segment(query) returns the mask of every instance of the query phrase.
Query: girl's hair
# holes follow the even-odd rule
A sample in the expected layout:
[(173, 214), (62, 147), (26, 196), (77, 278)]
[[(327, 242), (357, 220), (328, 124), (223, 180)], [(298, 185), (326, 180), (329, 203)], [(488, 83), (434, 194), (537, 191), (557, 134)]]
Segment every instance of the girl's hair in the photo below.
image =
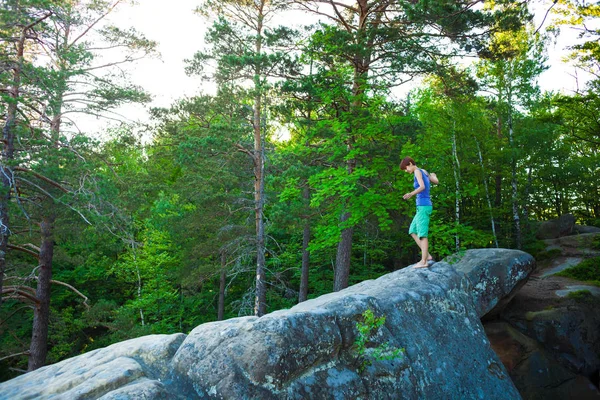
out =
[(400, 164), (400, 168), (401, 170), (405, 170), (408, 165), (413, 164), (411, 165), (416, 165), (415, 161), (410, 157), (407, 156), (402, 160)]

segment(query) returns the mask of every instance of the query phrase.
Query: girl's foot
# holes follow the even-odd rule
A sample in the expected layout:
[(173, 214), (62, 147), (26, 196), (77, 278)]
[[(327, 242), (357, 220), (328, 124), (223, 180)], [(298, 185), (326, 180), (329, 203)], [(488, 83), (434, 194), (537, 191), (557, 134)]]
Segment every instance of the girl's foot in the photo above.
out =
[(418, 268), (428, 268), (428, 263), (424, 264), (421, 262), (418, 263), (413, 266), (413, 268), (417, 269)]

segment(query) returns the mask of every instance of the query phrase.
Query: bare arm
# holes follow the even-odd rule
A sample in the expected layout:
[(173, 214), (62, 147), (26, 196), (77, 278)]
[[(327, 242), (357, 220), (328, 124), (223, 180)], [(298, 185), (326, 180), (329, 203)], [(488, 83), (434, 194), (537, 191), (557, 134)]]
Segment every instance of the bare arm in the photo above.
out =
[(422, 175), (421, 171), (417, 168), (414, 172), (416, 178), (418, 183), (419, 187), (413, 191), (404, 195), (403, 197), (404, 199), (408, 199), (421, 192), (425, 190), (425, 186)]

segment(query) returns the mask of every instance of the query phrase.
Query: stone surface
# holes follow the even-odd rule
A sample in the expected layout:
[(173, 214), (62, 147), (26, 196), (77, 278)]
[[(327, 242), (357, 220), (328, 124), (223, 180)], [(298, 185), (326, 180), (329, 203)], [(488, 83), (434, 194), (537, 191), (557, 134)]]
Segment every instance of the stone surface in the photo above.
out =
[(555, 291), (556, 295), (560, 297), (565, 297), (572, 293), (576, 292), (585, 291), (591, 293), (589, 294), (596, 297), (600, 297), (600, 287), (588, 285), (578, 284), (573, 285), (566, 285), (566, 287)]
[[(130, 385), (143, 385), (153, 376), (165, 376), (168, 372), (168, 363), (185, 338), (182, 333), (172, 335), (151, 335), (122, 342), (44, 367), (0, 384), (0, 399), (63, 399), (67, 400), (104, 398), (116, 399), (124, 397), (111, 397), (114, 390), (122, 392)], [(157, 399), (164, 397), (147, 397)]]
[(573, 230), (573, 234), (581, 234), (596, 233), (600, 233), (600, 228), (595, 226), (591, 226), (581, 225), (575, 224)]
[[(440, 261), (428, 269), (405, 269), (300, 304), (288, 310), (277, 311), (260, 318), (246, 317), (200, 325), (188, 335), (152, 336), (121, 343), (52, 365), (0, 384), (0, 399), (37, 398), (93, 399), (162, 398), (181, 399), (224, 398), (231, 399), (299, 399), (316, 398), (339, 399), (415, 399), (419, 398), (520, 399), (519, 394), (486, 337), (480, 318), (491, 311), (525, 279), (533, 267), (533, 258), (525, 253), (513, 250), (471, 250), (461, 255), (451, 263)], [(369, 338), (365, 355), (358, 353), (356, 345), (357, 325), (366, 309), (386, 318), (385, 324)], [(402, 350), (399, 357), (379, 359), (373, 357), (378, 347), (385, 344), (391, 349)]]
[(527, 283), (516, 295), (513, 300), (501, 314), (502, 318), (510, 323), (528, 336), (538, 341), (560, 362), (574, 372), (589, 376), (600, 369), (600, 314), (599, 301), (592, 294), (587, 302), (558, 295), (563, 290), (567, 290), (575, 281), (568, 278), (552, 276), (545, 278), (538, 278), (534, 276)]
[[(530, 278), (502, 313), (502, 318), (509, 322), (523, 333), (536, 340), (564, 366), (574, 372), (593, 378), (600, 369), (600, 311), (599, 288), (569, 278), (552, 275), (578, 263), (587, 257), (600, 256), (600, 250), (596, 249), (599, 233), (591, 233), (564, 237), (545, 241), (548, 249), (557, 255), (552, 258), (539, 263), (540, 269), (535, 271)], [(587, 297), (572, 298), (567, 295), (578, 290), (586, 290), (591, 294)]]
[(563, 366), (547, 351), (536, 341), (524, 335), (505, 322), (490, 322), (483, 325), (493, 348), (502, 361), (518, 389), (524, 399), (562, 400), (571, 398), (583, 400), (600, 398), (600, 392), (587, 377), (575, 374)]
[(463, 254), (457, 254), (449, 257), (445, 260), (453, 265), (457, 271), (465, 273), (473, 283), (474, 289), (474, 300), (479, 314), (488, 319), (496, 317), (509, 302), (526, 281), (528, 276), (535, 269), (535, 261), (531, 256), (524, 258), (520, 252), (513, 252), (511, 258), (505, 249), (478, 249), (468, 251)]
[(145, 378), (141, 378), (130, 384), (116, 389), (99, 398), (99, 400), (144, 400), (167, 399), (172, 399), (177, 397), (171, 394), (162, 382)]
[(600, 249), (595, 248), (596, 243), (595, 242), (600, 234), (600, 233), (590, 233), (586, 234), (574, 235), (552, 239), (544, 240), (547, 246), (546, 251), (554, 251), (559, 252), (560, 255), (564, 257), (587, 257), (600, 256)]
[(572, 234), (575, 223), (575, 217), (571, 214), (565, 214), (560, 217), (556, 219), (545, 221), (539, 224), (536, 235), (537, 239), (551, 239), (569, 235)]
[[(501, 314), (501, 318), (538, 343), (545, 351), (545, 355), (538, 354), (535, 362), (552, 358), (576, 377), (566, 381), (573, 385), (577, 382), (587, 385), (591, 381), (597, 389), (599, 383), (600, 357), (600, 303), (598, 299), (600, 289), (569, 278), (556, 276), (554, 274), (577, 264), (588, 257), (600, 256), (598, 246), (599, 233), (589, 233), (546, 240), (546, 259), (537, 264), (539, 268), (532, 274), (527, 282), (508, 305)], [(527, 379), (534, 379), (534, 375), (518, 378), (516, 372), (511, 372), (511, 376), (518, 386)], [(571, 297), (568, 294), (578, 290), (587, 290), (590, 294)], [(553, 362), (549, 372), (558, 373)], [(583, 397), (571, 396), (567, 398), (588, 398)], [(528, 397), (521, 388), (524, 397)], [(519, 370), (524, 374), (527, 370)], [(535, 386), (531, 381), (528, 385)]]
[[(540, 271), (538, 275), (543, 278), (553, 275), (566, 269), (576, 265), (584, 260), (580, 257), (558, 257), (554, 258), (543, 264), (548, 264), (544, 266), (543, 271)], [(539, 268), (542, 263), (538, 263)]]

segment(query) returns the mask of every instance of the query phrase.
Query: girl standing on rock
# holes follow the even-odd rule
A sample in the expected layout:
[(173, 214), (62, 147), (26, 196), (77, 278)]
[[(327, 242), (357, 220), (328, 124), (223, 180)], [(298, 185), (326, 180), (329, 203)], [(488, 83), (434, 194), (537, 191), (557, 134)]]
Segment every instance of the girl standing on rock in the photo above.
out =
[(409, 235), (411, 235), (421, 250), (422, 254), (421, 261), (414, 265), (414, 268), (428, 268), (428, 262), (434, 262), (429, 252), (428, 234), (430, 218), (433, 209), (430, 194), (430, 183), (438, 184), (439, 182), (435, 173), (430, 174), (425, 170), (418, 168), (414, 160), (410, 157), (405, 157), (400, 164), (400, 169), (406, 172), (414, 175), (414, 191), (405, 194), (403, 197), (406, 200), (416, 195), (416, 214), (409, 228)]

